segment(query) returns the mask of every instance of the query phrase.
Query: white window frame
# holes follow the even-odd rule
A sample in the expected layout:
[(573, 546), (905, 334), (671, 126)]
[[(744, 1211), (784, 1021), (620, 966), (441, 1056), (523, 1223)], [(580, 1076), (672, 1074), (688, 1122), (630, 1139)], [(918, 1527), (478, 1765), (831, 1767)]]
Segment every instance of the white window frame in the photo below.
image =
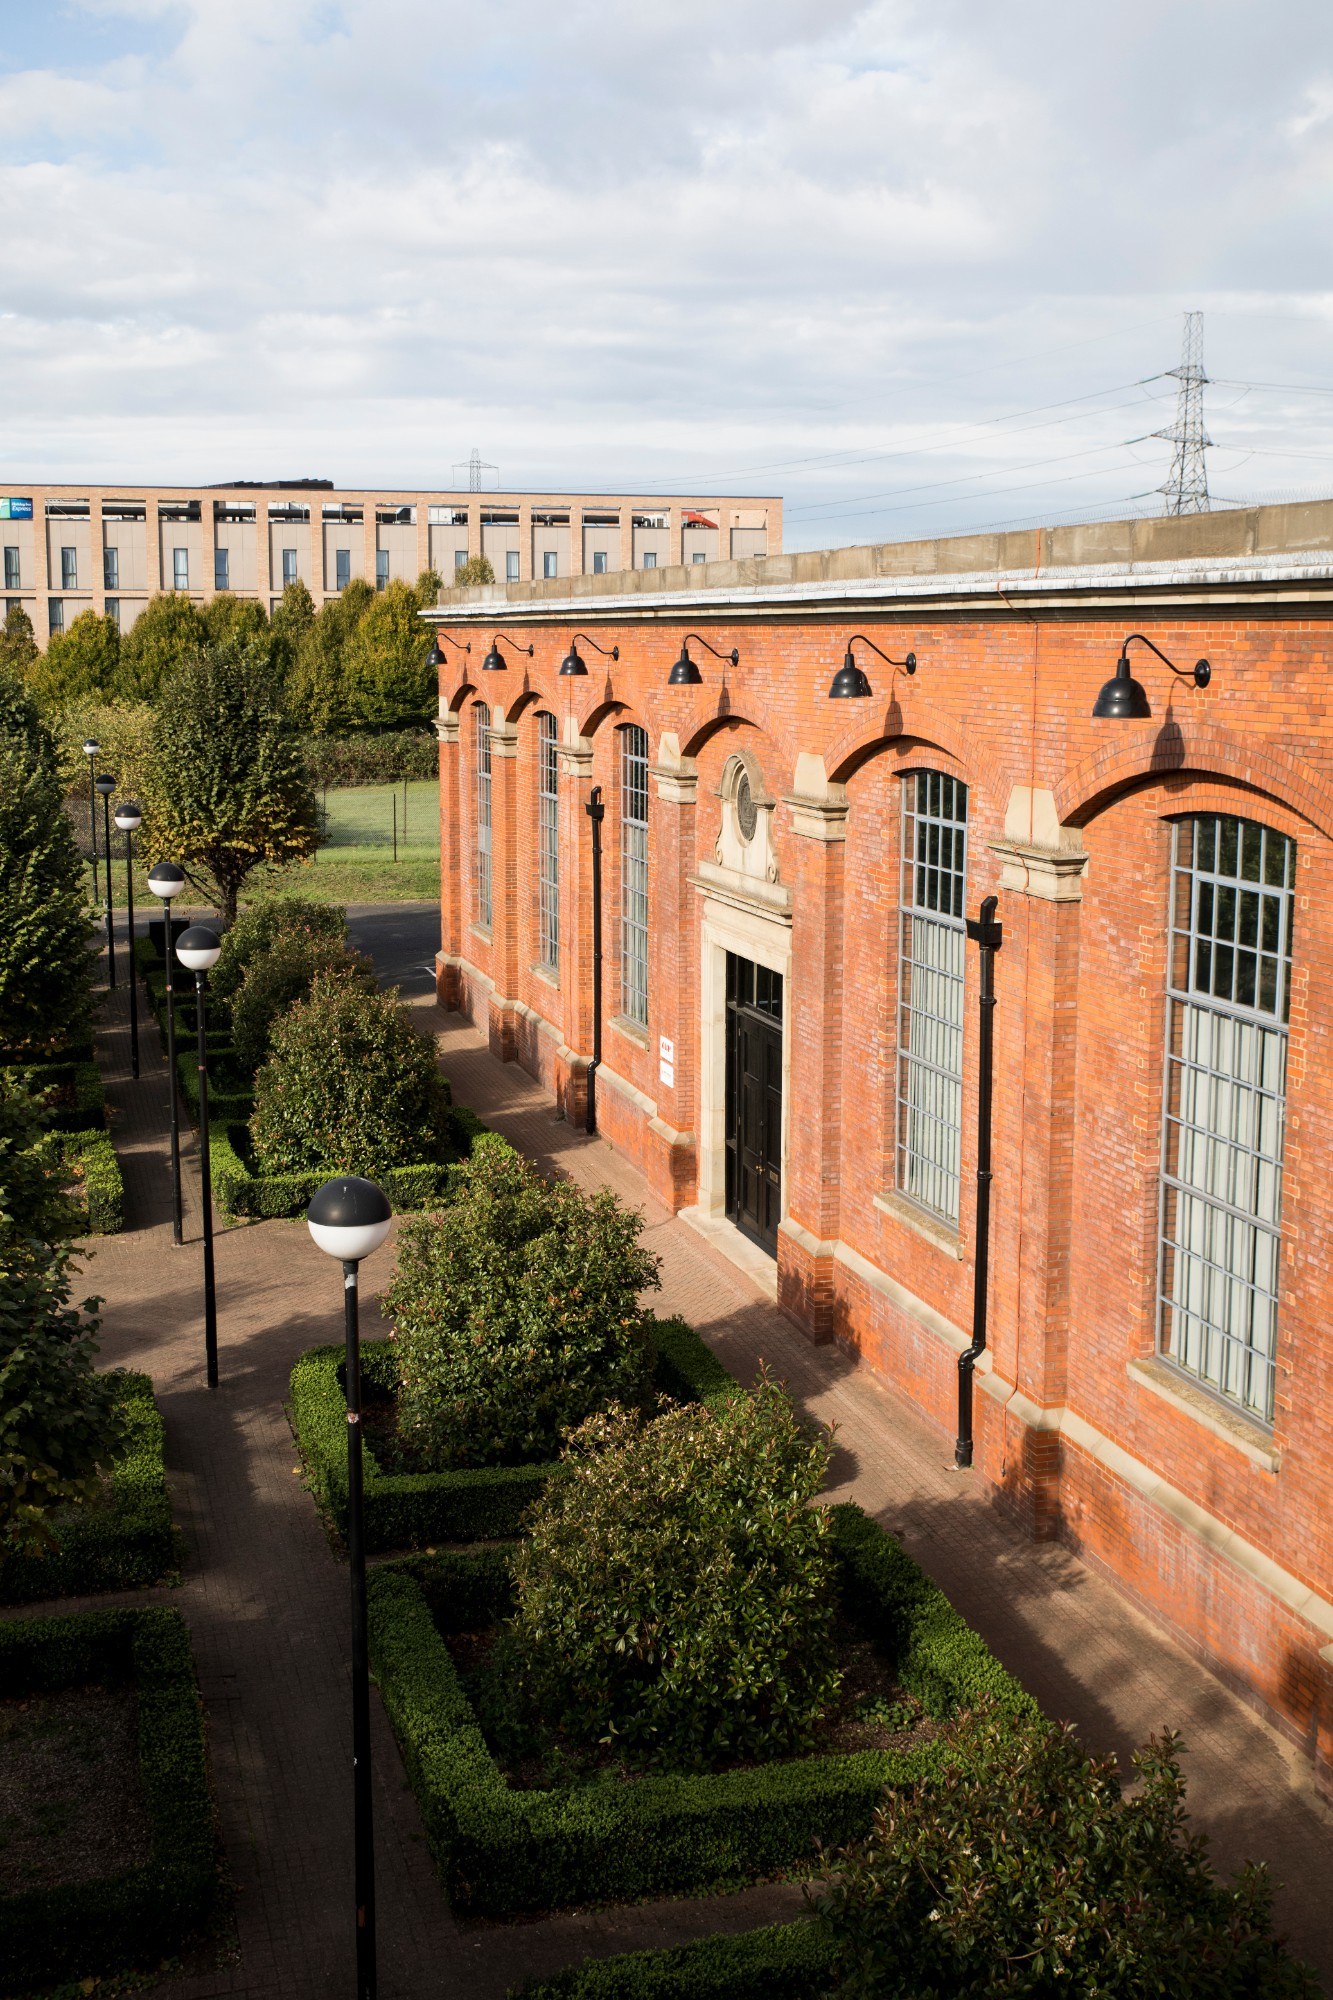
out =
[(282, 562), (282, 581), (284, 587), (299, 580), (298, 549), (284, 547), (281, 552)]
[(66, 591), (77, 590), (77, 547), (61, 547), (61, 588)]
[(478, 927), (488, 932), (493, 928), (493, 842), (491, 720), (487, 704), (480, 702), (473, 704), (475, 760), (476, 862), (475, 884)]
[(961, 1127), (965, 966), (968, 792), (961, 780), (935, 769), (908, 772), (902, 777), (895, 1096), (895, 1177), (899, 1194), (956, 1229), (959, 1219), (961, 1184)]
[(229, 549), (223, 545), (214, 548), (214, 590), (220, 592), (228, 592), (230, 588), (230, 576)]
[(1281, 1257), (1281, 1213), (1296, 842), (1268, 826), (1232, 815), (1208, 813), (1173, 822), (1163, 1093), (1156, 1343), (1159, 1355), (1207, 1392), (1269, 1427), (1273, 1421)]
[(119, 552), (117, 546), (106, 546), (103, 550), (103, 587), (105, 591), (116, 591), (119, 587), (119, 571), (118, 562)]
[(188, 547), (173, 547), (173, 561), (172, 570), (174, 591), (189, 591), (189, 556)]
[(642, 726), (630, 724), (619, 729), (621, 753), (621, 812), (620, 816), (622, 1017), (643, 1028), (648, 1025), (648, 736)]
[(516, 550), (506, 550), (505, 555), (505, 579), (507, 583), (520, 581), (520, 552)]
[(553, 713), (542, 711), (538, 715), (538, 962), (548, 972), (557, 973), (559, 964), (559, 858), (557, 722)]

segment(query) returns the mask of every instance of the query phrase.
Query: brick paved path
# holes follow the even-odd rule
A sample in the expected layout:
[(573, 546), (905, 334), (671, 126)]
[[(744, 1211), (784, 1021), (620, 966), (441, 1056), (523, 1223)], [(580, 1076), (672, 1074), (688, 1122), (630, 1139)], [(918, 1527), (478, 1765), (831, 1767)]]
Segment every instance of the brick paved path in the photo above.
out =
[[(207, 2000), (210, 1995), (345, 1995), (351, 1986), (351, 1886), (346, 1569), (332, 1557), (301, 1482), (282, 1405), (292, 1360), (308, 1345), (340, 1337), (337, 1275), (295, 1221), (227, 1231), (217, 1239), (222, 1385), (211, 1395), (204, 1386), (194, 1145), (187, 1147), (186, 1248), (170, 1248), (165, 1068), (149, 1021), (141, 1083), (129, 1082), (123, 986), (118, 1011), (99, 1040), (127, 1182), (129, 1230), (95, 1247), (89, 1282), (106, 1297), (103, 1358), (152, 1373), (166, 1417), (169, 1469), (178, 1518), (190, 1543), (183, 1588), (169, 1597), (189, 1618), (206, 1699), (226, 1858), (237, 1889), (238, 1961), (165, 1983), (162, 2000)], [(838, 1485), (895, 1530), (1050, 1712), (1073, 1719), (1091, 1746), (1124, 1752), (1168, 1722), (1185, 1732), (1193, 1809), (1226, 1867), (1247, 1856), (1269, 1860), (1282, 1883), (1281, 1920), (1333, 1992), (1333, 1813), (1317, 1798), (1299, 1755), (1068, 1553), (1023, 1542), (950, 1467), (950, 1444), (834, 1349), (812, 1349), (745, 1278), (659, 1205), (623, 1158), (557, 1121), (543, 1092), (516, 1067), (497, 1064), (468, 1024), (421, 1006), (420, 1025), (436, 1031), (457, 1096), (529, 1153), (591, 1185), (609, 1185), (647, 1211), (649, 1242), (663, 1259), (662, 1310), (684, 1313), (742, 1376), (766, 1357), (811, 1412), (839, 1424)], [(583, 1957), (768, 1921), (800, 1904), (788, 1886), (509, 1926), (456, 1925), (445, 1908), (392, 1737), (374, 1704), (382, 1993), (497, 2000), (516, 1979)], [(371, 1295), (392, 1270), (386, 1253), (364, 1275)]]

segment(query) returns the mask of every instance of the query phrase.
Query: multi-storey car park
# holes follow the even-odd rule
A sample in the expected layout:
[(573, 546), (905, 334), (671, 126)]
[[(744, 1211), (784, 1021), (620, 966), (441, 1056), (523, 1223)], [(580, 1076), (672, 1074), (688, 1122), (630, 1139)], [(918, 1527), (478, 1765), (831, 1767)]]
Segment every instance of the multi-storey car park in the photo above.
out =
[[(1239, 511), (455, 590), (425, 619), (439, 646), (442, 894), (438, 997), (485, 1027), (494, 1050), (541, 1077), (569, 1119), (596, 1125), (717, 1248), (747, 1266), (814, 1340), (835, 1340), (938, 1424), (942, 1456), (952, 1456), (960, 1355), (971, 1343), (977, 1272), (979, 945), (967, 926), (998, 899), (988, 1345), (976, 1360), (974, 1478), (1038, 1536), (1068, 1539), (1289, 1730), (1329, 1781), (1333, 1738), (1333, 1060), (1333, 720), (1328, 705), (1333, 501)], [(592, 945), (600, 878), (601, 981)]]
[(13, 480), (0, 498), (3, 581), (0, 615), (15, 603), (29, 613), (39, 644), (89, 609), (112, 617), (126, 631), (153, 593), (176, 590), (203, 602), (224, 591), (274, 606), (287, 582), (303, 580), (318, 607), (357, 577), (381, 589), (394, 579), (412, 582), (429, 567), (447, 579), (471, 557), (486, 555), (498, 580), (518, 582), (771, 555), (782, 549), (782, 503), (775, 498), (550, 494), (338, 488), (331, 481), (249, 482), (204, 487), (49, 485)]

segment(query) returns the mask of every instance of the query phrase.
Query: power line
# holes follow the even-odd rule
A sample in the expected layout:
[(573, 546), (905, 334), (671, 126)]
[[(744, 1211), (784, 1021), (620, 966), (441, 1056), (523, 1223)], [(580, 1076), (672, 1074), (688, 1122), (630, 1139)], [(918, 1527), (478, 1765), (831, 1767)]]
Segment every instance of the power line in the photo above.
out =
[(1205, 430), (1203, 416), (1203, 390), (1208, 381), (1203, 365), (1203, 312), (1186, 312), (1184, 318), (1182, 357), (1178, 367), (1168, 372), (1179, 382), (1175, 424), (1154, 435), (1175, 444), (1172, 464), (1166, 483), (1159, 490), (1167, 497), (1167, 514), (1180, 515), (1208, 511), (1209, 501), (1205, 452), (1212, 443)]

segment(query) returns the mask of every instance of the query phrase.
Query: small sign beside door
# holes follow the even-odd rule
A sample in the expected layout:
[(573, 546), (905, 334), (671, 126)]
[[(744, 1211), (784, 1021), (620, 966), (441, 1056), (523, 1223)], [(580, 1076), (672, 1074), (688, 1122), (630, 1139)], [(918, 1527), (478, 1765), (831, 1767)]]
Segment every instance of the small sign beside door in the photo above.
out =
[(659, 1080), (663, 1084), (674, 1089), (674, 1041), (665, 1037), (659, 1037)]

